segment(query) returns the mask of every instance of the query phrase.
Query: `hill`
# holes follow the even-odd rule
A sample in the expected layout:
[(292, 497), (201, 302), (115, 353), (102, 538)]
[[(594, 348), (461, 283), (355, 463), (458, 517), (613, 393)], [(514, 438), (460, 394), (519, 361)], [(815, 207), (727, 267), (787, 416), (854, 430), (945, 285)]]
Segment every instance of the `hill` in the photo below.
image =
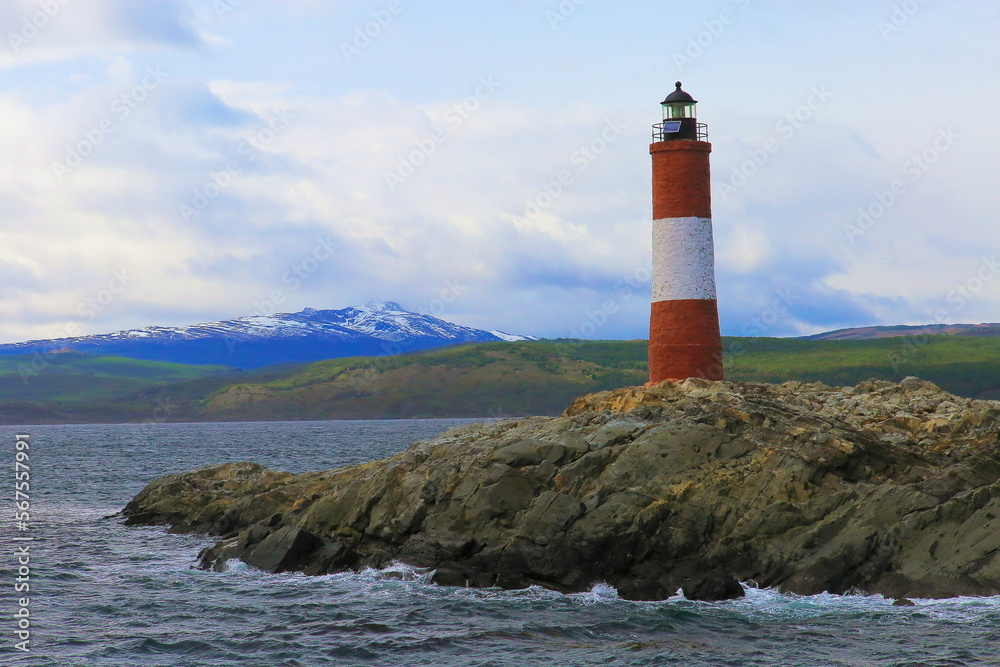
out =
[[(78, 355), (54, 355), (52, 365), (29, 379), (27, 389), (22, 391), (16, 363), (0, 358), (2, 385), (0, 417), (7, 424), (58, 421), (185, 421), (351, 419), (434, 417), (491, 417), (559, 414), (572, 400), (583, 394), (642, 384), (647, 380), (646, 341), (587, 341), (563, 339), (462, 345), (404, 355), (334, 359), (307, 364), (288, 364), (241, 372), (220, 367), (189, 367)], [(841, 386), (854, 385), (871, 378), (897, 382), (908, 376), (918, 376), (956, 394), (972, 398), (1000, 398), (1000, 338), (938, 335), (919, 338), (824, 341), (765, 338), (725, 338), (726, 374), (728, 380), (778, 383), (791, 380)]]
[[(250, 419), (269, 411), (293, 419), (460, 416), (554, 415), (578, 395), (646, 382), (646, 341), (573, 341), (563, 340), (465, 346), (399, 357), (336, 360), (312, 364), (269, 383), (244, 383), (228, 386), (212, 396), (200, 411), (200, 419)], [(726, 378), (739, 381), (783, 382), (789, 380), (824, 383), (836, 386), (853, 385), (870, 378), (897, 381), (915, 374), (961, 396), (981, 398), (1000, 397), (1000, 339), (939, 335), (922, 340), (922, 345), (896, 339), (845, 341), (809, 341), (793, 339), (727, 338)]]
[(726, 349), (739, 351), (730, 355), (726, 367), (727, 379), (747, 381), (780, 382), (795, 380), (806, 382), (821, 382), (835, 386), (853, 385), (871, 378), (897, 382), (908, 376), (916, 376), (934, 383), (948, 391), (964, 397), (987, 399), (1000, 399), (1000, 338), (948, 335), (930, 335), (910, 338), (885, 338), (861, 340), (813, 341), (797, 339), (756, 338), (752, 339), (729, 339)]
[(69, 351), (44, 355), (30, 354), (0, 357), (0, 424), (142, 421), (166, 421), (170, 406), (149, 399), (149, 393), (163, 387), (210, 380), (220, 383), (233, 382), (234, 370), (223, 366), (197, 366), (96, 355)]
[(393, 357), (342, 359), (314, 363), (270, 383), (234, 383), (211, 396), (199, 411), (199, 418), (217, 420), (252, 420), (263, 412), (280, 414), (288, 419), (435, 417), (440, 416), (471, 417), (558, 413), (577, 395), (646, 381), (646, 341), (543, 341), (471, 345)]
[(841, 329), (803, 337), (807, 340), (860, 340), (876, 338), (899, 337), (905, 336), (918, 337), (943, 334), (965, 336), (1000, 337), (1000, 323), (982, 323), (980, 324), (941, 324), (877, 326)]

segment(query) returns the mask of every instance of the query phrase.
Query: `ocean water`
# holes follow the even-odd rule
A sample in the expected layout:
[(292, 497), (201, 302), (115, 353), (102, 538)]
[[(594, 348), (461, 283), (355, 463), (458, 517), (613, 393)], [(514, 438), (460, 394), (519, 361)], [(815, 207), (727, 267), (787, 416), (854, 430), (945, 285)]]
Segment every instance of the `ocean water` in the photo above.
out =
[[(418, 666), (750, 666), (949, 666), (1000, 665), (1000, 597), (917, 600), (914, 607), (895, 607), (881, 596), (789, 595), (748, 587), (746, 599), (704, 604), (677, 598), (649, 604), (620, 600), (613, 589), (599, 584), (586, 594), (564, 595), (540, 589), (509, 591), (440, 587), (428, 582), (429, 575), (404, 566), (318, 577), (266, 574), (238, 564), (222, 574), (193, 570), (197, 552), (213, 538), (167, 534), (164, 527), (125, 528), (116, 513), (153, 477), (210, 463), (247, 460), (298, 473), (384, 457), (467, 419), (269, 423), (41, 426), (0, 429), (0, 485), (7, 490), (0, 501), (0, 664), (57, 667), (199, 667), (203, 666), (298, 667), (329, 665)], [(17, 650), (15, 611), (22, 593), (14, 593), (17, 537), (30, 536), (30, 653)], [(16, 433), (29, 433), (31, 522), (23, 532), (13, 523)]]

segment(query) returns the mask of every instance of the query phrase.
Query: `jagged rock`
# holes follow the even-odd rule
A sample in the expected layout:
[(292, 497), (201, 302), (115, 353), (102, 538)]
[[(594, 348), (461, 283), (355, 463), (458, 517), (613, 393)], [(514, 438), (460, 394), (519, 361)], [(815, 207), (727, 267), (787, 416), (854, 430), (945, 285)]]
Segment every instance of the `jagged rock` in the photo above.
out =
[(716, 573), (711, 573), (700, 579), (681, 588), (686, 599), (698, 601), (720, 601), (740, 598), (746, 596), (743, 588), (734, 577)]
[(294, 477), (290, 473), (276, 472), (256, 463), (239, 462), (204, 467), (182, 474), (164, 476), (138, 494), (125, 508), (125, 525), (170, 525), (182, 529), (175, 532), (204, 532), (209, 534), (224, 535), (231, 533), (236, 527), (255, 522), (273, 514), (275, 509), (285, 501), (280, 492), (281, 486)]
[(300, 569), (309, 563), (308, 558), (323, 542), (315, 536), (293, 526), (286, 525), (268, 535), (258, 543), (241, 554), (241, 558), (248, 564), (262, 570), (274, 573)]
[[(559, 591), (580, 591), (604, 580), (629, 599), (664, 599), (685, 586), (693, 597), (737, 593), (730, 580), (705, 578), (711, 571), (800, 594), (860, 589), (894, 598), (1000, 594), (1000, 403), (957, 398), (926, 382), (909, 377), (899, 384), (871, 380), (850, 388), (792, 382), (776, 385), (695, 380), (623, 389), (580, 397), (559, 417), (502, 420), (453, 429), (384, 461), (294, 476), (246, 463), (211, 466), (154, 480), (124, 509), (127, 524), (164, 524), (177, 531), (217, 533), (223, 539), (201, 554), (202, 567), (217, 569), (236, 557), (269, 571), (299, 570), (314, 575), (399, 561), (435, 569), (434, 580), (444, 585), (521, 587), (539, 584)], [(702, 594), (697, 583), (716, 590)]]
[(519, 440), (499, 448), (493, 455), (494, 460), (511, 467), (519, 467), (527, 465), (535, 465), (541, 463), (546, 457), (538, 450), (541, 443), (529, 440)]

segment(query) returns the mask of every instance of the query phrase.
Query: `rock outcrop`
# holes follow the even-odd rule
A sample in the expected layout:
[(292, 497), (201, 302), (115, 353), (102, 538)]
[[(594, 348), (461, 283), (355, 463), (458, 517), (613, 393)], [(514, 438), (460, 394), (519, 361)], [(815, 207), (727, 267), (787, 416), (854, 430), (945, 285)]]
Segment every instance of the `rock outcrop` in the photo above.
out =
[(1000, 403), (958, 398), (914, 377), (897, 384), (873, 380), (845, 389), (793, 382), (775, 385), (690, 380), (582, 396), (557, 418), (508, 419), (453, 429), (384, 460), (328, 471), (293, 475), (246, 463), (224, 464), (155, 479), (123, 510), (128, 524), (166, 524), (176, 531), (218, 534), (222, 540), (201, 554), (202, 568), (218, 568), (234, 557), (265, 570), (319, 574), (399, 561), (435, 569), (434, 580), (447, 585), (517, 588), (535, 584), (561, 591), (580, 591), (604, 580), (629, 599), (664, 599), (682, 588), (712, 599), (735, 595), (729, 577), (803, 594), (860, 590), (901, 598), (1000, 594)]

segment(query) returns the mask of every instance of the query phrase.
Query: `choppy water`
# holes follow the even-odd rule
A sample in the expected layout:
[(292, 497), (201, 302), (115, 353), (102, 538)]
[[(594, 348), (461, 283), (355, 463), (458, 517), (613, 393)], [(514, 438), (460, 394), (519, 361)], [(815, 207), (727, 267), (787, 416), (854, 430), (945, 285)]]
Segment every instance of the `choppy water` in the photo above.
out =
[(539, 589), (514, 592), (437, 587), (425, 575), (405, 567), (319, 577), (292, 574), (268, 575), (241, 565), (221, 574), (190, 570), (198, 551), (213, 539), (167, 534), (163, 528), (124, 528), (113, 515), (153, 477), (210, 463), (247, 459), (296, 473), (382, 457), (466, 419), (235, 424), (54, 426), (0, 429), (1, 488), (13, 488), (14, 433), (31, 433), (32, 528), (31, 653), (15, 651), (14, 536), (11, 493), (3, 493), (0, 510), (0, 664), (54, 667), (225, 666), (255, 667), (340, 665), (411, 666), (653, 666), (668, 665), (949, 666), (1000, 665), (1000, 597), (918, 601), (915, 607), (894, 607), (880, 596), (794, 596), (750, 588), (744, 600), (721, 603), (697, 603), (679, 599), (649, 604), (624, 601), (602, 585), (585, 594), (563, 595)]

